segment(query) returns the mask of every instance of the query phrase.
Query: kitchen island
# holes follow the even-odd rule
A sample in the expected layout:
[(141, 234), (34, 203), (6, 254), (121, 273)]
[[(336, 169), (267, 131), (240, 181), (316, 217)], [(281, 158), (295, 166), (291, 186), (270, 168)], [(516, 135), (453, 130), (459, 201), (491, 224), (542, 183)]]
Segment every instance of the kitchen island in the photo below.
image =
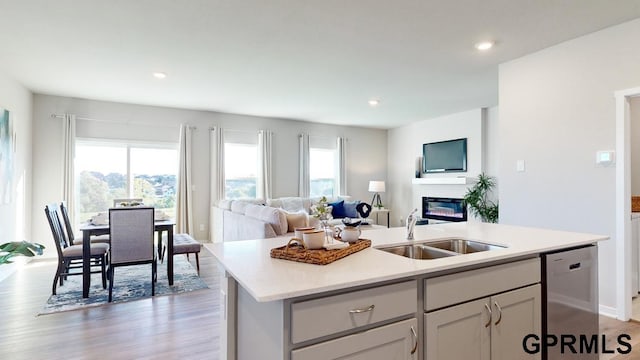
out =
[[(395, 355), (399, 349), (411, 355), (404, 358), (430, 359), (425, 328), (428, 316), (443, 322), (441, 313), (453, 306), (471, 306), (473, 302), (486, 299), (491, 305), (500, 296), (531, 297), (532, 301), (520, 301), (515, 304), (527, 303), (538, 323), (530, 325), (539, 332), (540, 292), (540, 254), (592, 244), (608, 238), (604, 236), (501, 225), (464, 222), (415, 227), (415, 241), (405, 241), (405, 228), (379, 229), (364, 231), (361, 237), (372, 240), (372, 247), (325, 266), (307, 264), (271, 258), (269, 249), (287, 244), (287, 237), (216, 244), (209, 247), (225, 269), (226, 276), (221, 285), (223, 293), (223, 349), (229, 359), (307, 359), (332, 357), (326, 351), (336, 351), (336, 357), (351, 353), (366, 354), (369, 348), (384, 359), (386, 350)], [(494, 250), (427, 260), (412, 259), (382, 251), (378, 248), (448, 238), (462, 238), (503, 246)], [(490, 308), (484, 313), (478, 313), (474, 321), (491, 324), (497, 310)], [(494, 342), (485, 334), (480, 334), (482, 344)], [(509, 311), (498, 305), (500, 315)], [(526, 292), (511, 294), (511, 289)], [(502, 327), (509, 321), (500, 319)]]

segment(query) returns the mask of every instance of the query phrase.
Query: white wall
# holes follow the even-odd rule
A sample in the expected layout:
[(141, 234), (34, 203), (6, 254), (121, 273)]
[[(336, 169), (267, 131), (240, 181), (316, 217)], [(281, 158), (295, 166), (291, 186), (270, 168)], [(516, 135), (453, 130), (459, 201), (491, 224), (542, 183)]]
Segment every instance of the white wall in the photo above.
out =
[[(524, 225), (609, 235), (612, 240), (600, 243), (599, 255), (600, 304), (614, 309), (616, 303), (615, 240), (615, 213), (621, 209), (615, 209), (615, 167), (599, 167), (595, 165), (596, 151), (615, 149), (615, 106), (614, 91), (640, 86), (640, 49), (637, 45), (637, 36), (640, 32), (640, 19), (581, 37), (501, 65), (499, 71), (499, 139), (501, 151), (499, 156), (500, 202), (500, 223)], [(526, 160), (526, 172), (515, 172), (515, 166), (517, 159)]]
[(421, 196), (463, 197), (466, 192), (467, 185), (412, 185), (412, 180), (415, 176), (416, 158), (422, 156), (422, 144), (429, 142), (461, 138), (467, 138), (468, 155), (467, 164), (467, 172), (440, 174), (423, 174), (422, 177), (452, 177), (459, 176), (474, 177), (483, 171), (494, 176), (497, 166), (490, 158), (496, 159), (495, 155), (497, 151), (495, 147), (497, 134), (497, 108), (477, 109), (421, 121), (389, 130), (388, 135), (388, 179), (386, 201), (390, 204), (392, 225), (398, 226), (411, 210), (416, 207), (421, 211)]
[[(12, 190), (12, 202), (8, 204), (0, 204), (0, 243), (25, 240), (41, 242), (41, 239), (32, 237), (30, 226), (31, 216), (30, 208), (31, 200), (32, 166), (32, 104), (33, 96), (26, 88), (0, 71), (0, 107), (11, 111), (12, 115), (13, 129), (16, 135), (16, 150), (14, 154), (14, 161)], [(4, 264), (0, 269), (0, 280), (9, 274), (15, 268)]]
[[(44, 204), (61, 200), (61, 120), (49, 117), (54, 113), (58, 114), (69, 113), (99, 121), (78, 121), (78, 136), (139, 140), (178, 141), (179, 123), (186, 123), (198, 127), (194, 132), (193, 176), (195, 185), (194, 194), (194, 222), (198, 230), (201, 223), (205, 230), (196, 232), (196, 237), (201, 240), (208, 240), (209, 222), (209, 127), (220, 126), (228, 129), (256, 131), (260, 129), (268, 129), (274, 132), (273, 144), (274, 178), (273, 197), (298, 196), (298, 133), (305, 132), (321, 136), (343, 136), (347, 138), (347, 169), (348, 193), (354, 199), (368, 199), (370, 195), (367, 191), (368, 181), (372, 179), (384, 179), (386, 175), (386, 130), (326, 125), (297, 121), (209, 112), (136, 105), (43, 95), (36, 95), (34, 101), (34, 169), (33, 230), (39, 237), (51, 238), (42, 210)], [(113, 122), (129, 122), (129, 124), (119, 124)]]

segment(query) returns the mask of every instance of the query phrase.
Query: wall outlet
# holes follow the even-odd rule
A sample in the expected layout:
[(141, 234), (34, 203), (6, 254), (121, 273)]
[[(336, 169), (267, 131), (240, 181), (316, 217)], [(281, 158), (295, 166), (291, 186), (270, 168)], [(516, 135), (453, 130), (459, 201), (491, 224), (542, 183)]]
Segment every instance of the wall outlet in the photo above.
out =
[(204, 224), (200, 224), (199, 226), (199, 230), (202, 231), (206, 230), (204, 228)]
[(400, 222), (400, 226), (404, 226), (405, 219), (401, 217), (399, 220)]

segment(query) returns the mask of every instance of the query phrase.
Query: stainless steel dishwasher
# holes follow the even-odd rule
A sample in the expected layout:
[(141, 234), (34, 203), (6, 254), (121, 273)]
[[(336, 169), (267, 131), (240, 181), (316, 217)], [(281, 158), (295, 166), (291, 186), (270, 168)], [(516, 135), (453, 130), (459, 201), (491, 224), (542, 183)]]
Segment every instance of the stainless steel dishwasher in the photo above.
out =
[(547, 335), (555, 335), (558, 340), (557, 346), (549, 346), (543, 353), (543, 359), (553, 360), (558, 359), (598, 359), (598, 354), (578, 353), (573, 355), (566, 346), (561, 354), (561, 336), (574, 335), (577, 341), (574, 347), (578, 348), (581, 335), (588, 337), (599, 334), (599, 321), (598, 314), (599, 300), (598, 293), (597, 246), (592, 245), (570, 250), (546, 254), (542, 258), (544, 282), (543, 291), (543, 339), (546, 339)]

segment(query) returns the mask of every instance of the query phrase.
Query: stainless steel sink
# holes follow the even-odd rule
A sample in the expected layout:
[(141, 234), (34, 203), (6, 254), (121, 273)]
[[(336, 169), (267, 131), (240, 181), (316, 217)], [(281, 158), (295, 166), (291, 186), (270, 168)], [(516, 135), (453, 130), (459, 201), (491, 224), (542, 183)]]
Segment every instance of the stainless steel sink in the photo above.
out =
[(409, 245), (404, 245), (381, 248), (379, 250), (414, 259), (420, 259), (425, 260), (442, 258), (485, 251), (500, 249), (505, 247), (500, 245), (484, 243), (461, 238), (455, 238), (451, 239), (447, 239), (424, 242), (416, 243)]
[(421, 245), (404, 245), (402, 246), (397, 246), (385, 248), (380, 248), (380, 250), (410, 258), (415, 259), (434, 259), (452, 256), (458, 255), (457, 254), (450, 252), (442, 250)]
[(504, 246), (497, 245), (478, 242), (476, 241), (459, 238), (449, 239), (423, 243), (426, 246), (450, 251), (455, 252), (459, 254), (465, 254), (485, 251), (499, 249), (504, 248)]

